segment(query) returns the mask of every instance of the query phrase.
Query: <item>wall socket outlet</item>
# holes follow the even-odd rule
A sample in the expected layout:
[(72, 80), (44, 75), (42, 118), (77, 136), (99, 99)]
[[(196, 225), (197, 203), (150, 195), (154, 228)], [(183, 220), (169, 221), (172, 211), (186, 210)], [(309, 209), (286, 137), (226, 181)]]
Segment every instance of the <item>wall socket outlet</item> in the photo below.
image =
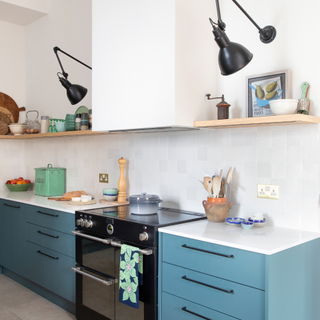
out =
[(279, 186), (275, 185), (266, 185), (258, 184), (258, 198), (274, 199), (279, 200)]
[(109, 175), (105, 173), (99, 173), (99, 182), (102, 183), (109, 183)]

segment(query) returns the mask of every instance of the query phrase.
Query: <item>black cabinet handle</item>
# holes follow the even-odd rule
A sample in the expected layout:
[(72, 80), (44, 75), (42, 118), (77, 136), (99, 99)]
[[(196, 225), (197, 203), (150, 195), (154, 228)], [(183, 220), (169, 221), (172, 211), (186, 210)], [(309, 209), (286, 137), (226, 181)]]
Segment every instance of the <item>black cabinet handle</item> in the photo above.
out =
[(40, 230), (38, 231), (37, 232), (37, 233), (47, 236), (57, 239), (59, 238), (59, 236), (55, 236), (45, 233)]
[(20, 208), (20, 206), (18, 206), (10, 205), (6, 203), (2, 204), (9, 207), (18, 208)]
[(47, 213), (41, 211), (37, 211), (38, 213), (50, 216), (55, 217), (59, 217), (59, 215), (55, 215)]
[(204, 283), (188, 278), (186, 277), (188, 276), (182, 276), (182, 279), (192, 282), (202, 285), (212, 288), (216, 290), (222, 291), (227, 293), (232, 294), (234, 293), (234, 290), (228, 290), (217, 287)]
[(200, 318), (207, 320), (213, 320), (209, 318), (208, 318), (196, 313), (189, 310), (188, 311), (186, 307), (183, 307), (182, 310), (189, 313), (194, 315)]
[(46, 254), (42, 252), (40, 251), (42, 250), (38, 250), (37, 252), (43, 255), (51, 258), (57, 260), (60, 258), (58, 257), (54, 257), (50, 255)]
[(193, 247), (191, 247), (185, 244), (183, 244), (182, 247), (194, 250), (203, 252), (216, 255), (228, 258), (234, 258), (234, 255), (227, 255), (215, 252), (205, 250)]

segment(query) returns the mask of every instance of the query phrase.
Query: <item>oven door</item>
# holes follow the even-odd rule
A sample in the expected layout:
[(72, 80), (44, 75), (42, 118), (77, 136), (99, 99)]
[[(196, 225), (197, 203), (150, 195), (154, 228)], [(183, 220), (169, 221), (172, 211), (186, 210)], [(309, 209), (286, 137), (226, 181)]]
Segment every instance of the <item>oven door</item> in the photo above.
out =
[(140, 249), (144, 253), (143, 270), (143, 285), (139, 286), (139, 309), (133, 308), (119, 302), (119, 278), (120, 260), (121, 242), (110, 238), (105, 239), (90, 235), (81, 231), (73, 231), (72, 233), (76, 235), (76, 259), (77, 265), (73, 269), (76, 273), (76, 316), (78, 320), (86, 320), (90, 319), (101, 320), (125, 320), (129, 319), (142, 320), (150, 320), (157, 319), (157, 308), (156, 304), (157, 298), (157, 250), (154, 248)]

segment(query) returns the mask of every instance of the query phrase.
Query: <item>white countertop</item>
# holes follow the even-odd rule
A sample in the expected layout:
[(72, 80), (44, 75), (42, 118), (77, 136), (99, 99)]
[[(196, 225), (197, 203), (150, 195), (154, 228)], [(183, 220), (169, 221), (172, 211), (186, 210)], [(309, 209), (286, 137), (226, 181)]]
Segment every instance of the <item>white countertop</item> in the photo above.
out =
[(254, 227), (248, 231), (238, 226), (230, 226), (224, 223), (218, 223), (210, 222), (207, 220), (200, 220), (202, 221), (193, 222), (177, 225), (167, 227), (159, 228), (159, 232), (170, 234), (207, 242), (231, 247), (245, 250), (263, 254), (270, 255), (290, 248), (315, 239), (320, 238), (320, 233), (276, 227), (269, 226), (265, 226), (261, 228)]
[(62, 201), (48, 200), (47, 197), (39, 196), (35, 195), (33, 191), (16, 192), (4, 191), (0, 191), (0, 198), (3, 199), (10, 200), (23, 203), (42, 207), (50, 209), (62, 211), (74, 214), (76, 210), (85, 210), (98, 208), (109, 207), (113, 206), (105, 203), (99, 203), (99, 199), (95, 199), (97, 203), (86, 205), (72, 205), (68, 204), (68, 201)]

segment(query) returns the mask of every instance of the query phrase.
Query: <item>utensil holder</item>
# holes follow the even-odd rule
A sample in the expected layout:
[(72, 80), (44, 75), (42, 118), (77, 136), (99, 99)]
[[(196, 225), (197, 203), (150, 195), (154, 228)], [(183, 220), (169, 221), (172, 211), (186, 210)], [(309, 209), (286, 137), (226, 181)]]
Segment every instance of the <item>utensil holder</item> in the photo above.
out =
[[(204, 200), (203, 201), (202, 203), (207, 217), (210, 222), (224, 222), (227, 217), (228, 217), (230, 210), (232, 207), (232, 202), (216, 203)], [(225, 198), (220, 198), (223, 199), (227, 199)]]

